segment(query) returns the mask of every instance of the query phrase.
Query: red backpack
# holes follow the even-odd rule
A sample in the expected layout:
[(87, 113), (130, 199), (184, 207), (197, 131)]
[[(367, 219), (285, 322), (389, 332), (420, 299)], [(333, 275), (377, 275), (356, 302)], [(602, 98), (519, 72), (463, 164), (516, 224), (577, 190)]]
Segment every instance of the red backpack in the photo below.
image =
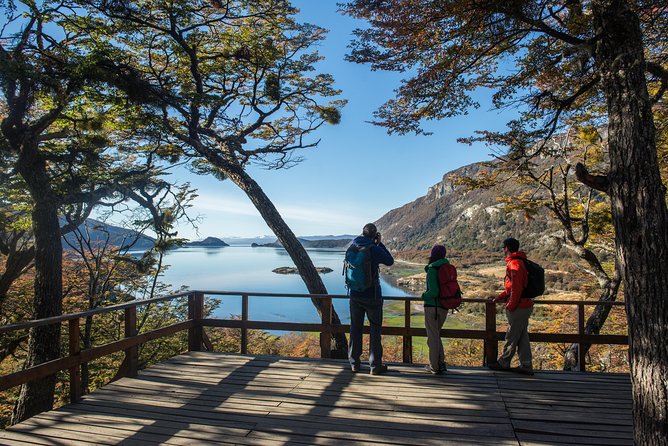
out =
[(455, 267), (450, 264), (444, 264), (438, 268), (439, 294), (439, 302), (440, 306), (446, 309), (454, 309), (458, 308), (462, 301), (462, 293), (457, 280), (457, 272)]

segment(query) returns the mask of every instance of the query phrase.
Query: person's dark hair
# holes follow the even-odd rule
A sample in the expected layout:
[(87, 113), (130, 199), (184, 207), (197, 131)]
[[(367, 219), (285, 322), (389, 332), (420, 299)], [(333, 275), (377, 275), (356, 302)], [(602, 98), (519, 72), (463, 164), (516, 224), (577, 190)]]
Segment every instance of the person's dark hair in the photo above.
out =
[(507, 248), (510, 252), (517, 252), (519, 249), (520, 244), (518, 240), (514, 238), (511, 237), (506, 239), (503, 242), (503, 246)]
[(428, 262), (428, 264), (430, 264), (438, 260), (445, 258), (447, 251), (444, 245), (435, 244), (432, 248)]
[(367, 223), (363, 228), (362, 235), (371, 239), (375, 238), (377, 234), (377, 230), (376, 226), (372, 223)]

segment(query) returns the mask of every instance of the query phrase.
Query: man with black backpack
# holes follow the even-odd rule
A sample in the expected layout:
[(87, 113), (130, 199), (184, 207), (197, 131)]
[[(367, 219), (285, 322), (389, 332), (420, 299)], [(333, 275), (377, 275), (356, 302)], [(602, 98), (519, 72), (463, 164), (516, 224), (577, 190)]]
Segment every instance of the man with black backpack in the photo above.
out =
[(509, 370), (513, 356), (517, 350), (519, 355), (520, 367), (517, 371), (533, 375), (532, 356), (528, 331), (528, 323), (533, 310), (533, 301), (531, 297), (527, 297), (525, 291), (529, 282), (527, 267), (527, 257), (525, 253), (519, 250), (519, 241), (513, 238), (507, 238), (503, 243), (503, 250), (506, 257), (506, 274), (504, 282), (504, 291), (495, 297), (491, 298), (494, 302), (505, 302), (505, 311), (509, 326), (506, 335), (502, 353), (498, 359), (498, 363), (488, 364), (489, 368), (495, 370)]
[(365, 314), (369, 321), (370, 329), (369, 355), (370, 373), (374, 375), (385, 373), (388, 367), (382, 363), (383, 350), (381, 340), (381, 331), (383, 316), (383, 301), (379, 277), (379, 263), (389, 266), (394, 263), (394, 259), (381, 240), (381, 235), (374, 224), (370, 223), (364, 226), (362, 235), (355, 238), (346, 253), (344, 264), (345, 281), (350, 293), (350, 315), (351, 321), (349, 351), (349, 359), (352, 371), (357, 373), (360, 369), (360, 358), (362, 351), (362, 334)]

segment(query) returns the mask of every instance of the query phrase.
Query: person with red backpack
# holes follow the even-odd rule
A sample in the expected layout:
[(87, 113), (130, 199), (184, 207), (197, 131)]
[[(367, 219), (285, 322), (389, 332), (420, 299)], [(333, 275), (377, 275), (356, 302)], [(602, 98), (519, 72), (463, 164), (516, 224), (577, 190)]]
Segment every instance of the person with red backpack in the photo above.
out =
[(445, 321), (449, 308), (456, 308), (461, 302), (461, 293), (456, 278), (456, 269), (445, 257), (447, 251), (444, 245), (435, 244), (432, 248), (428, 263), (425, 269), (427, 275), (426, 290), (421, 296), (424, 303), (425, 326), (427, 333), (427, 340), (429, 351), (429, 364), (424, 368), (428, 372), (434, 374), (441, 374), (447, 370), (442, 341), (440, 337), (440, 331)]
[(495, 370), (509, 370), (513, 356), (517, 350), (519, 357), (520, 367), (517, 371), (533, 375), (532, 356), (528, 331), (529, 319), (533, 311), (533, 300), (525, 295), (525, 290), (529, 282), (529, 276), (526, 264), (527, 260), (526, 254), (519, 250), (519, 241), (513, 238), (508, 238), (502, 243), (507, 265), (503, 291), (498, 296), (490, 298), (493, 302), (505, 302), (505, 311), (509, 326), (506, 335), (502, 353), (496, 363), (488, 364), (489, 368)]

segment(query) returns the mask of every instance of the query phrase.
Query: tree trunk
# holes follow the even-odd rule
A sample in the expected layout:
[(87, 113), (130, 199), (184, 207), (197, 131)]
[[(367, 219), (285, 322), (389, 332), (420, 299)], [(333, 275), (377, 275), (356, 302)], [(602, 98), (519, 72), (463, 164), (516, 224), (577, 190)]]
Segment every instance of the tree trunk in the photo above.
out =
[[(50, 190), (45, 161), (40, 157), (36, 144), (23, 146), (17, 165), (18, 170), (28, 186), (33, 202), (32, 221), (35, 243), (34, 319), (38, 319), (56, 316), (62, 314), (62, 247), (61, 243), (57, 201)], [(56, 379), (55, 375), (23, 385), (12, 415), (12, 424), (22, 421), (34, 415), (52, 408), (54, 397)], [(28, 355), (24, 367), (28, 368), (60, 357), (60, 324), (55, 324), (30, 329), (28, 345)]]
[[(220, 166), (231, 181), (244, 191), (258, 210), (267, 224), (277, 237), (292, 259), (308, 289), (310, 294), (327, 294), (326, 288), (306, 251), (270, 200), (258, 184), (239, 166), (227, 164), (224, 166)], [(333, 342), (332, 357), (342, 359), (347, 357), (347, 341), (344, 333), (332, 333)], [(322, 314), (323, 301), (319, 299), (311, 299), (320, 316)], [(336, 311), (332, 307), (332, 324), (337, 326), (341, 323)]]
[(25, 249), (17, 249), (18, 242), (22, 235), (10, 235), (9, 238), (7, 256), (5, 261), (4, 270), (0, 275), (0, 313), (8, 314), (1, 308), (13, 283), (30, 268), (32, 262), (34, 257), (34, 251), (32, 247)]
[[(612, 308), (610, 305), (597, 305), (592, 313), (586, 322), (584, 333), (590, 335), (595, 335), (599, 334)], [(619, 287), (621, 280), (616, 270), (614, 277), (605, 282), (601, 288), (601, 294), (598, 300), (600, 302), (614, 302), (618, 295)], [(573, 344), (565, 351), (564, 358), (563, 370), (573, 371), (577, 370), (584, 371), (584, 364), (579, 364), (578, 348), (578, 344)], [(584, 355), (590, 350), (591, 344), (583, 344)]]
[(665, 200), (665, 189), (660, 178), (652, 111), (645, 78), (645, 66), (641, 31), (638, 18), (625, 1), (618, 0), (597, 0), (592, 3), (597, 37), (596, 61), (607, 103), (609, 123), (610, 190), (617, 254), (623, 275), (629, 331), (635, 443), (646, 445), (668, 445), (668, 348), (666, 344), (668, 337), (668, 213)]

